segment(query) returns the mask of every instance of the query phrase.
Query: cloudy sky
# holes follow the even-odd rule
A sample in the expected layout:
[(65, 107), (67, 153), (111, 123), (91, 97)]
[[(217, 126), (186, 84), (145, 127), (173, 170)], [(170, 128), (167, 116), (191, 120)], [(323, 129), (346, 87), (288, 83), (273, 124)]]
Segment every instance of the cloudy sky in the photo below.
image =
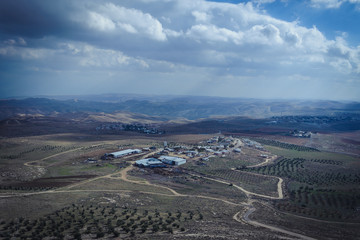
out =
[(20, 96), (119, 93), (134, 93), (219, 96), (232, 97), (360, 100), (360, 0), (258, 0), (248, 1), (230, 0), (216, 1), (194, 0), (64, 0), (58, 1), (36, 0), (0, 0), (0, 97)]

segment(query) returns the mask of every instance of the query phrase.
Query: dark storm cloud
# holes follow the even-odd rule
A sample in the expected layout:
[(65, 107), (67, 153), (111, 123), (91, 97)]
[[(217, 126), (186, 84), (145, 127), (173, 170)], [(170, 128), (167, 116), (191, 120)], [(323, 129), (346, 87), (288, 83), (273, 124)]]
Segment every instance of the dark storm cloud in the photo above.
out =
[(6, 34), (11, 35), (18, 35), (35, 38), (43, 37), (49, 35), (60, 35), (69, 32), (69, 29), (73, 28), (71, 22), (67, 20), (66, 16), (69, 9), (66, 9), (65, 1), (37, 1), (15, 0), (10, 1), (0, 1), (0, 17), (1, 31)]

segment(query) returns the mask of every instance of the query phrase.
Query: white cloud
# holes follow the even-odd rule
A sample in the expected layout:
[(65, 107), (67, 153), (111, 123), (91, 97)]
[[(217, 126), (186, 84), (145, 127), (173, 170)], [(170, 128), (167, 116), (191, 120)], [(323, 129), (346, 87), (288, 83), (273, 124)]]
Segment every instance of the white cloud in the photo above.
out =
[(306, 52), (312, 52), (316, 54), (318, 52), (324, 52), (324, 54), (327, 50), (328, 44), (328, 42), (324, 35), (314, 26), (310, 29), (302, 28), (302, 27), (298, 29), (298, 33), (300, 33), (302, 38), (302, 46)]
[(25, 40), (23, 38), (19, 37), (16, 39), (8, 39), (4, 41), (4, 44), (7, 45), (15, 45), (26, 46), (27, 44)]
[(146, 61), (125, 55), (123, 52), (109, 49), (104, 49), (98, 48), (89, 44), (83, 43), (78, 43), (68, 42), (66, 43), (61, 43), (58, 50), (56, 50), (57, 54), (67, 58), (69, 54), (76, 56), (76, 61), (73, 63), (70, 57), (69, 61), (73, 64), (77, 64), (82, 67), (87, 67), (110, 68), (127, 67), (131, 66), (137, 68), (137, 67), (144, 68), (148, 68), (149, 66)]
[(160, 41), (163, 41), (167, 39), (161, 24), (159, 21), (149, 14), (137, 9), (131, 9), (116, 5), (112, 3), (108, 3), (103, 5), (98, 8), (98, 12), (90, 12), (90, 24), (100, 30), (122, 30), (129, 33), (136, 34), (140, 34), (144, 35), (149, 38)]
[(24, 60), (32, 60), (41, 59), (45, 57), (47, 53), (48, 52), (52, 52), (54, 51), (43, 48), (30, 48), (15, 46), (3, 46), (1, 47), (0, 48), (0, 55), (4, 56), (5, 57), (15, 58), (19, 57)]
[(165, 29), (164, 32), (168, 37), (179, 37), (183, 35), (183, 32), (181, 31), (178, 32), (170, 29)]
[(190, 28), (186, 33), (186, 35), (190, 38), (197, 40), (204, 40), (211, 43), (214, 42), (228, 42), (230, 41), (239, 44), (242, 38), (243, 34), (240, 32), (235, 32), (225, 28), (219, 28), (213, 25), (208, 25), (198, 24), (200, 25), (195, 25)]
[(195, 18), (197, 22), (209, 22), (211, 18), (211, 16), (204, 12), (194, 11), (193, 10), (192, 14)]
[(12, 45), (16, 44), (16, 41), (13, 39), (9, 39), (3, 42), (8, 45)]
[(277, 0), (253, 0), (252, 2), (256, 3), (257, 4), (266, 4), (275, 2)]
[(245, 36), (246, 39), (249, 44), (262, 44), (266, 45), (281, 44), (283, 41), (281, 37), (280, 38), (280, 33), (279, 29), (275, 26), (271, 24), (266, 24), (268, 25), (257, 25), (253, 26), (249, 31), (248, 30)]
[(321, 8), (323, 7), (328, 8), (339, 8), (343, 2), (346, 2), (343, 0), (311, 0), (311, 5), (312, 7)]
[[(243, 86), (256, 87), (262, 85), (292, 84), (286, 81), (296, 81), (301, 92), (301, 81), (306, 80), (309, 85), (312, 81), (329, 85), (334, 82), (360, 78), (360, 47), (353, 47), (346, 41), (347, 37), (328, 38), (315, 26), (310, 28), (302, 26), (300, 22), (290, 22), (274, 18), (252, 3), (231, 4), (201, 0), (177, 0), (165, 1), (157, 0), (129, 1), (118, 1), (108, 0), (108, 3), (88, 0), (89, 4), (79, 4), (80, 8), (69, 13), (77, 32), (68, 31), (65, 35), (54, 36), (50, 39), (30, 39), (16, 35), (8, 37), (0, 43), (0, 59), (17, 58), (41, 72), (42, 67), (87, 73), (95, 70), (98, 76), (109, 76), (109, 71), (112, 78), (124, 78), (124, 74), (135, 82), (144, 79), (150, 83), (156, 83), (165, 86), (176, 85), (180, 94), (182, 85), (207, 86), (210, 80), (214, 85), (213, 91), (226, 94), (226, 90), (234, 91)], [(324, 6), (336, 5), (342, 1), (321, 1)], [(225, 87), (229, 84), (215, 85), (223, 81), (231, 83), (233, 87)], [(347, 0), (356, 5), (359, 1)], [(320, 8), (320, 1), (311, 1), (318, 3)], [(260, 1), (263, 3), (272, 1)]]
[(340, 72), (344, 73), (345, 74), (350, 74), (352, 70), (352, 66), (350, 62), (348, 60), (344, 59), (338, 59), (330, 63), (330, 65), (334, 67)]
[(136, 34), (134, 33), (138, 33), (138, 32), (131, 24), (123, 23), (117, 23), (117, 26), (122, 29), (126, 31), (127, 32), (132, 33)]
[(348, 2), (352, 4), (358, 5), (357, 6), (358, 8), (360, 4), (360, 0), (311, 0), (311, 6), (317, 8), (339, 8), (343, 3)]
[(288, 43), (290, 45), (299, 47), (301, 45), (302, 41), (302, 40), (297, 32), (292, 29), (289, 29), (288, 31), (284, 33), (284, 41)]
[(88, 20), (89, 26), (95, 29), (102, 31), (110, 31), (115, 29), (115, 25), (113, 21), (110, 19), (102, 15), (95, 12), (90, 11), (89, 14), (89, 18)]
[(21, 45), (26, 46), (27, 44), (25, 40), (23, 38), (19, 37), (18, 40), (18, 44)]
[[(223, 69), (225, 75), (229, 73), (228, 69), (238, 69), (230, 71), (234, 75), (249, 72), (270, 72), (278, 65), (286, 66), (286, 73), (298, 74), (299, 71), (307, 71), (308, 62), (320, 64), (324, 67), (328, 66), (342, 73), (351, 71), (355, 74), (359, 68), (359, 51), (349, 46), (343, 38), (332, 40), (327, 39), (316, 27), (308, 28), (302, 26), (297, 22), (288, 22), (274, 18), (263, 12), (249, 3), (232, 4), (197, 0), (176, 0), (164, 2), (157, 0), (152, 0), (151, 4), (147, 1), (127, 1), (124, 6), (119, 3), (104, 3), (95, 1), (85, 7), (85, 14), (79, 15), (87, 26), (102, 33), (87, 33), (96, 36), (96, 42), (88, 45), (93, 47), (91, 51), (86, 51), (78, 45), (68, 49), (68, 53), (78, 57), (82, 56), (79, 61), (84, 66), (110, 67), (129, 64), (140, 66), (145, 66), (149, 70), (160, 62), (164, 62), (175, 65), (186, 65), (193, 68), (201, 66), (212, 68), (219, 64), (219, 68), (228, 63), (229, 68)], [(21, 40), (8, 39), (8, 44), (0, 50), (2, 55), (10, 55), (14, 50), (9, 46), (20, 45)], [(24, 48), (22, 53), (30, 57), (40, 55)], [(312, 0), (318, 3), (336, 4), (341, 1)], [(210, 62), (211, 54), (215, 55)], [(354, 4), (359, 1), (351, 0)], [(339, 70), (346, 67), (345, 71)]]

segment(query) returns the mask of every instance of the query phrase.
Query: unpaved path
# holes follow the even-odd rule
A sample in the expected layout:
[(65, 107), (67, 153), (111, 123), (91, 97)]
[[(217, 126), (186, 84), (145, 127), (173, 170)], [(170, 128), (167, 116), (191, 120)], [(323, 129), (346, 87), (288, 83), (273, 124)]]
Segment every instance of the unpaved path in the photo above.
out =
[(250, 206), (242, 217), (240, 216), (242, 212), (237, 212), (233, 217), (233, 219), (239, 222), (245, 222), (256, 227), (263, 227), (271, 230), (272, 231), (279, 232), (295, 237), (300, 239), (311, 240), (315, 240), (315, 239), (301, 234), (286, 230), (282, 228), (277, 227), (266, 224), (260, 223), (256, 221), (251, 220), (249, 217), (256, 209), (255, 207), (251, 206)]
[[(248, 174), (261, 176), (264, 177), (277, 178), (278, 180), (277, 186), (278, 198), (275, 199), (283, 199), (284, 197), (282, 186), (283, 184), (283, 179), (279, 177), (275, 176), (269, 176), (256, 173), (248, 172), (247, 172)], [(243, 172), (234, 168), (231, 168), (231, 170), (236, 171)], [(265, 196), (263, 195), (259, 195), (259, 194), (256, 196)], [(251, 195), (256, 195), (254, 194), (253, 194)]]
[[(249, 198), (247, 210), (243, 215), (241, 218), (240, 216), (242, 212), (241, 211), (236, 213), (233, 217), (233, 219), (239, 222), (244, 222), (252, 225), (256, 227), (263, 227), (271, 230), (272, 231), (280, 232), (300, 239), (310, 240), (314, 240), (316, 239), (310, 237), (281, 228), (266, 224), (251, 220), (249, 217), (252, 213), (256, 211), (256, 208), (255, 208), (252, 203), (256, 201)], [(275, 176), (270, 176), (277, 178), (278, 182), (277, 187), (278, 197), (272, 197), (264, 195), (251, 193), (245, 190), (249, 195), (259, 196), (264, 198), (271, 199), (283, 199), (284, 197), (283, 191), (282, 189), (283, 179), (279, 177)], [(276, 159), (277, 157), (275, 154), (271, 159), (267, 158), (264, 162), (254, 165), (250, 166), (247, 167), (251, 168), (256, 167), (263, 166)], [(264, 175), (254, 173), (250, 173), (254, 175), (259, 175), (263, 176)], [(233, 169), (231, 170), (238, 171), (240, 170)], [(239, 188), (238, 186), (234, 185), (235, 187)]]
[[(35, 164), (38, 163), (39, 163), (48, 159), (58, 156), (68, 153), (83, 149), (89, 146), (81, 146), (83, 147), (80, 147), (65, 151), (54, 154), (38, 160), (31, 161), (24, 163), (25, 166), (34, 167), (42, 167), (44, 166), (39, 166)], [(95, 147), (103, 145), (104, 144), (95, 144), (97, 145), (92, 145), (88, 147)], [(46, 166), (47, 167), (51, 166), (57, 163), (53, 163)]]
[(249, 166), (246, 167), (250, 168), (258, 167), (266, 165), (271, 162), (278, 158), (278, 157), (277, 155), (273, 155), (273, 156), (270, 157), (272, 158), (266, 158), (265, 161), (258, 164), (253, 165)]
[(235, 184), (229, 183), (231, 182), (226, 182), (226, 181), (208, 177), (194, 174), (190, 174), (190, 175), (209, 180), (221, 183), (228, 185), (232, 184), (232, 186), (236, 188), (245, 193), (248, 197), (251, 196), (251, 195), (269, 199), (283, 199), (283, 194), (282, 187), (283, 179), (276, 177), (279, 179), (277, 191), (278, 191), (278, 197), (274, 197), (266, 195), (259, 194), (246, 190), (243, 188)]
[[(81, 185), (98, 180), (98, 179), (107, 178), (117, 178), (115, 177), (111, 177), (114, 175), (121, 174), (121, 176), (123, 176), (123, 172), (125, 176), (120, 178), (123, 180), (131, 182), (127, 178), (127, 172), (131, 170), (133, 167), (133, 163), (136, 161), (131, 161), (129, 166), (120, 170), (120, 171), (115, 172), (105, 175), (93, 178), (83, 181), (67, 186), (60, 189), (70, 189), (75, 187)], [(147, 154), (142, 156), (142, 158), (145, 158), (155, 153), (151, 152)], [(132, 155), (131, 157), (133, 157)]]
[(78, 148), (77, 148), (66, 151), (54, 154), (46, 157), (39, 160), (36, 160), (24, 163), (25, 166), (34, 167), (43, 167), (41, 166), (35, 165), (33, 164), (38, 163), (54, 157), (64, 154), (71, 152), (73, 152), (81, 149), (84, 147), (80, 147)]
[(169, 191), (175, 195), (176, 196), (186, 196), (184, 195), (179, 193), (172, 189), (168, 187), (156, 184), (151, 183), (146, 180), (132, 180), (128, 179), (128, 177), (127, 172), (128, 172), (134, 168), (134, 166), (133, 165), (129, 165), (131, 166), (127, 167), (120, 172), (122, 176), (118, 177), (113, 177), (114, 174), (108, 175), (104, 177), (115, 179), (120, 179), (127, 182), (144, 185), (152, 186), (165, 189)]

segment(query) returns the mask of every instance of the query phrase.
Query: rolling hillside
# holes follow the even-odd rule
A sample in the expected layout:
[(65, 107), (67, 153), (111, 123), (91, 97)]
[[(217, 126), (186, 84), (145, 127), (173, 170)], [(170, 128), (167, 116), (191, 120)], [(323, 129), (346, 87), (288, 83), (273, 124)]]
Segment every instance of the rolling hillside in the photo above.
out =
[(120, 95), (99, 95), (97, 96), (81, 96), (77, 98), (69, 99), (64, 100), (67, 97), (56, 97), (59, 99), (42, 98), (8, 99), (0, 101), (0, 120), (15, 116), (19, 114), (39, 114), (48, 116), (57, 113), (73, 113), (77, 112), (106, 113), (113, 113), (117, 111), (123, 111), (148, 115), (151, 116), (159, 116), (169, 119), (185, 118), (190, 120), (220, 116), (245, 116), (255, 118), (260, 118), (285, 115), (332, 115), (339, 112), (360, 113), (360, 103), (354, 102), (321, 101), (279, 100), (242, 99), (211, 97), (195, 97), (189, 96), (175, 97), (165, 96), (161, 97), (155, 96), (128, 95), (124, 96)]

